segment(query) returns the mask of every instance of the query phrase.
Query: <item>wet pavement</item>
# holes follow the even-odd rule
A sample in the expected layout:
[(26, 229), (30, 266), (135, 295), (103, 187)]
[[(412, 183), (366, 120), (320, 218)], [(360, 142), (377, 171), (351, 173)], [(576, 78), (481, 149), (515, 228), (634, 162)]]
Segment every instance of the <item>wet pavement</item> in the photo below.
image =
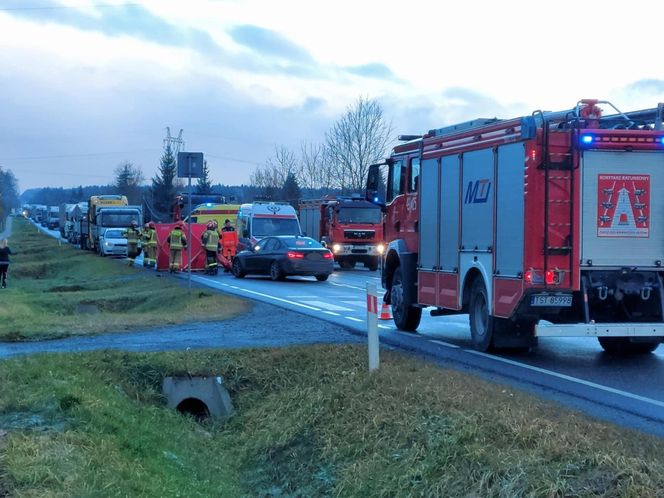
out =
[(254, 303), (252, 308), (248, 313), (225, 321), (189, 323), (157, 328), (130, 333), (122, 332), (99, 335), (33, 342), (0, 343), (0, 359), (20, 355), (53, 352), (78, 352), (105, 349), (115, 349), (136, 352), (146, 352), (214, 348), (268, 348), (310, 344), (341, 344), (366, 342), (361, 337), (338, 325), (263, 303)]

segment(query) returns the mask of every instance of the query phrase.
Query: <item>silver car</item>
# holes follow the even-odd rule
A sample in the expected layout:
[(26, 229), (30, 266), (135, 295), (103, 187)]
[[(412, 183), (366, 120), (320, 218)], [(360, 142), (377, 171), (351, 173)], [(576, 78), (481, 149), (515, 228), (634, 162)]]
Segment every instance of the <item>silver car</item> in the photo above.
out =
[(122, 235), (125, 230), (121, 229), (109, 228), (104, 232), (99, 241), (100, 253), (103, 256), (120, 256), (127, 257), (127, 239)]

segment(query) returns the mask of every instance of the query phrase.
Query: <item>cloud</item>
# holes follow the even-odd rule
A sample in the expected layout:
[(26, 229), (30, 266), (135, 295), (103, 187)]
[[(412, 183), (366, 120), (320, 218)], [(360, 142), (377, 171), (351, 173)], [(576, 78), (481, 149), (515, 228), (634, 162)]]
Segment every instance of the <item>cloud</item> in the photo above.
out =
[(312, 63), (313, 59), (308, 52), (279, 33), (271, 30), (252, 25), (242, 25), (229, 28), (229, 34), (235, 42), (248, 48), (255, 52), (265, 56), (281, 59), (296, 63)]
[(8, 5), (3, 7), (5, 12), (13, 16), (45, 23), (54, 23), (74, 27), (82, 30), (99, 32), (111, 37), (128, 36), (163, 45), (178, 47), (191, 48), (205, 55), (219, 56), (224, 54), (223, 50), (206, 31), (188, 27), (184, 28), (170, 23), (137, 4), (115, 5), (96, 5), (94, 12), (75, 7), (68, 7), (53, 1), (44, 3), (38, 8), (25, 8), (22, 0), (10, 0)]
[(659, 97), (660, 99), (664, 99), (664, 80), (658, 79), (642, 79), (634, 82), (626, 86), (626, 91), (636, 93), (643, 93)]
[(393, 80), (397, 79), (392, 71), (385, 65), (381, 63), (370, 63), (365, 65), (353, 66), (345, 68), (348, 72), (363, 77), (380, 79)]

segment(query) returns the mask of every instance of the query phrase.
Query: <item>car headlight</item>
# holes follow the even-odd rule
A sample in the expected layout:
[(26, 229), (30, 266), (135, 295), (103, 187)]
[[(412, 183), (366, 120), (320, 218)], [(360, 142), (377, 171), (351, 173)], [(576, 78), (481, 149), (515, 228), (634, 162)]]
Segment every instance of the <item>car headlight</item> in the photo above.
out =
[(342, 250), (342, 246), (339, 244), (333, 244), (332, 249), (334, 253), (337, 253), (341, 251)]
[(110, 242), (106, 241), (104, 243), (105, 248), (106, 247), (112, 247), (112, 244)]
[(385, 245), (381, 243), (379, 243), (376, 248), (378, 254), (384, 254), (385, 250)]

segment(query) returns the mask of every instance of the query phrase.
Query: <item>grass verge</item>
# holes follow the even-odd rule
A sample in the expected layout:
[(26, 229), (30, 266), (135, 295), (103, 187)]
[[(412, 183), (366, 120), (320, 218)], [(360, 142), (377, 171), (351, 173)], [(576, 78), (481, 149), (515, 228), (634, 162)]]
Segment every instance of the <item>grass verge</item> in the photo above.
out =
[(164, 275), (129, 267), (116, 260), (101, 258), (89, 252), (79, 250), (43, 234), (22, 218), (15, 218), (9, 246), (16, 255), (12, 257), (7, 288), (0, 290), (0, 341), (33, 340), (147, 328), (161, 325), (200, 321), (221, 320), (248, 311), (250, 306), (246, 301), (196, 288), (189, 294), (180, 281), (168, 278)]
[[(0, 362), (0, 495), (35, 496), (421, 496), (525, 496), (544, 497), (567, 496), (655, 497), (664, 489), (664, 445), (661, 440), (591, 420), (568, 410), (475, 378), (431, 366), (398, 354), (383, 352), (381, 370), (375, 375), (366, 374), (366, 348), (355, 346), (320, 346), (288, 349), (140, 354), (113, 352), (36, 356)], [(160, 389), (163, 376), (186, 373), (223, 375), (238, 413), (227, 422), (198, 423), (165, 408)]]

